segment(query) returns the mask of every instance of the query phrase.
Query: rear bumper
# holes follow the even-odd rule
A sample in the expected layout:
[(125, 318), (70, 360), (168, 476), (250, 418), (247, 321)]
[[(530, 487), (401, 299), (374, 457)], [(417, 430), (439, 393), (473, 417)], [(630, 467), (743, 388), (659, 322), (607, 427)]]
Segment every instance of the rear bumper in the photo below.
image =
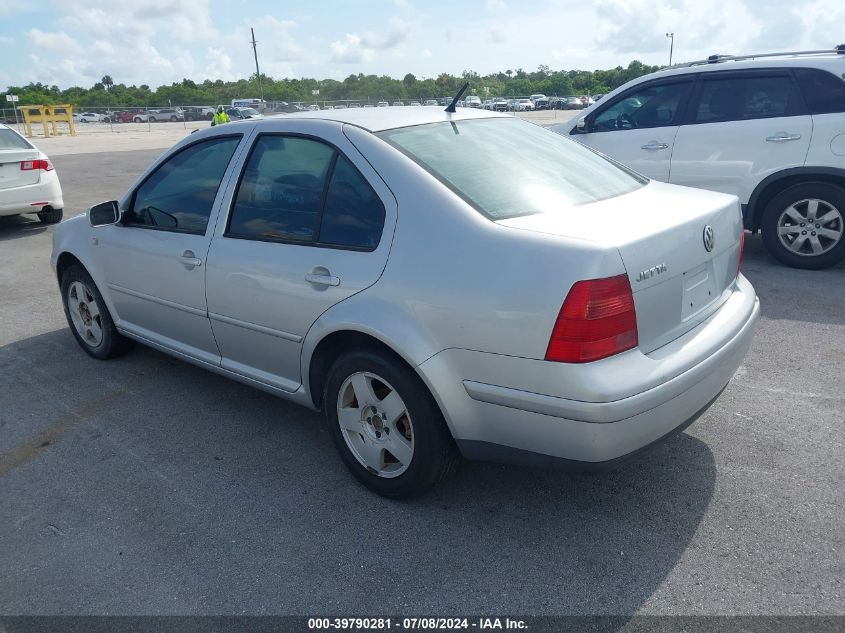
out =
[(562, 461), (577, 465), (619, 461), (685, 426), (703, 412), (723, 390), (742, 361), (750, 345), (759, 314), (759, 303), (748, 281), (741, 277), (731, 299), (715, 314), (687, 334), (646, 356), (636, 349), (607, 360), (576, 366), (460, 350), (445, 350), (420, 366), (443, 410), (455, 438), (465, 455), (472, 458), (539, 463)]
[(46, 205), (56, 209), (63, 209), (62, 191), (55, 171), (42, 173), (39, 183), (4, 189), (0, 189), (0, 216), (6, 216), (27, 213), (35, 213), (42, 210)]

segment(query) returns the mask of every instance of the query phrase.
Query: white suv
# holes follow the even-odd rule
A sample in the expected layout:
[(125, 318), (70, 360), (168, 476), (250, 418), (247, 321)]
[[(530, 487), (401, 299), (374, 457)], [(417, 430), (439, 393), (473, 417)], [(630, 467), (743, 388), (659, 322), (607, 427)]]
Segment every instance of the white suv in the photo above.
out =
[(712, 56), (704, 61), (676, 66), (627, 82), (568, 123), (552, 127), (654, 179), (735, 194), (743, 205), (746, 229), (762, 231), (765, 245), (778, 260), (793, 267), (815, 269), (829, 267), (845, 258), (845, 85), (845, 44), (833, 50), (740, 57)]

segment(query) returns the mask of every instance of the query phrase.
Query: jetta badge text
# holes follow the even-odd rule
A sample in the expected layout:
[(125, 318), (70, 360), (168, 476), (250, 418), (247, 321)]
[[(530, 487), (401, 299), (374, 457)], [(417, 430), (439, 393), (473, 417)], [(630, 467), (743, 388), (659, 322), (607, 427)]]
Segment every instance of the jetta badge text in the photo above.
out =
[(637, 282), (641, 282), (647, 279), (649, 279), (661, 274), (667, 271), (667, 265), (664, 263), (662, 263), (642, 271), (641, 270), (636, 280)]
[(713, 228), (709, 225), (706, 225), (703, 232), (703, 238), (704, 246), (707, 252), (711, 252), (715, 245), (715, 237)]

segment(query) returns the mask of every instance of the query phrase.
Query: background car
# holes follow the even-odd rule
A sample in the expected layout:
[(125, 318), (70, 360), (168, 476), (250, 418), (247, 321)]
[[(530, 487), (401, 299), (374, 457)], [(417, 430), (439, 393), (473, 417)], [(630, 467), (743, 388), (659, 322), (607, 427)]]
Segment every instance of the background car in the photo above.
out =
[(419, 106), (421, 105), (419, 101), (413, 100), (411, 101), (410, 101), (408, 105), (411, 106)]
[(265, 117), (254, 108), (244, 107), (229, 107), (225, 111), (232, 121), (263, 118)]
[(83, 112), (78, 115), (73, 115), (73, 119), (81, 123), (99, 122), (103, 122), (107, 123), (110, 122), (110, 117), (103, 114), (98, 113), (88, 111), (90, 112)]
[(212, 120), (214, 115), (214, 108), (207, 106), (187, 106), (182, 109), (182, 111), (185, 121)]
[(764, 56), (716, 57), (670, 68), (629, 81), (572, 120), (553, 129), (598, 150), (653, 179), (737, 195), (742, 205), (746, 229), (761, 231), (764, 245), (781, 263), (798, 268), (815, 269), (829, 267), (845, 259), (845, 67), (845, 55), (833, 49), (828, 53), (793, 53)]
[(157, 122), (168, 121), (173, 122), (186, 120), (182, 111), (182, 110), (174, 108), (161, 108), (163, 109), (151, 110), (148, 113), (148, 120), (151, 122)]
[(384, 100), (377, 102), (377, 107), (389, 107), (390, 104), (386, 101), (382, 101)]
[(491, 106), (491, 110), (499, 112), (504, 112), (508, 110), (508, 101), (502, 98), (495, 98)]
[(392, 105), (395, 107), (398, 107), (406, 105), (401, 101), (394, 101)]
[(422, 104), (425, 106), (438, 106), (439, 104), (437, 100), (435, 99), (428, 99)]
[(43, 224), (51, 224), (59, 222), (63, 216), (63, 195), (57, 174), (48, 156), (36, 148), (15, 130), (0, 123), (0, 216), (9, 216), (34, 213)]
[(471, 95), (464, 98), (464, 103), (465, 107), (478, 108), (482, 108), (482, 103), (480, 97)]
[(137, 123), (147, 122), (148, 116), (142, 109), (130, 109), (113, 113), (113, 122), (128, 123), (134, 122)]

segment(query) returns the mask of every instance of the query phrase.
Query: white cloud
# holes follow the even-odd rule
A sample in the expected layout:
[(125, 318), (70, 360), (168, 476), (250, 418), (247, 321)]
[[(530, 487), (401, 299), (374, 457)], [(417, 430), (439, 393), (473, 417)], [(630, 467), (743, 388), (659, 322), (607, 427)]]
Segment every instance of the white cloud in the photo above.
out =
[(370, 61), (373, 57), (373, 51), (365, 45), (362, 37), (356, 33), (345, 34), (344, 39), (332, 42), (330, 46), (331, 48), (333, 60), (339, 63), (360, 63)]
[(486, 0), (486, 8), (490, 11), (497, 12), (502, 11), (507, 8), (506, 3), (502, 0)]
[(82, 48), (76, 40), (63, 31), (53, 32), (45, 32), (38, 29), (32, 29), (25, 34), (30, 42), (38, 49), (42, 51), (54, 51), (67, 54), (77, 54), (82, 52)]
[(205, 76), (209, 78), (228, 80), (234, 77), (232, 70), (233, 66), (232, 59), (225, 50), (220, 48), (208, 47), (206, 53), (207, 65), (205, 69)]

